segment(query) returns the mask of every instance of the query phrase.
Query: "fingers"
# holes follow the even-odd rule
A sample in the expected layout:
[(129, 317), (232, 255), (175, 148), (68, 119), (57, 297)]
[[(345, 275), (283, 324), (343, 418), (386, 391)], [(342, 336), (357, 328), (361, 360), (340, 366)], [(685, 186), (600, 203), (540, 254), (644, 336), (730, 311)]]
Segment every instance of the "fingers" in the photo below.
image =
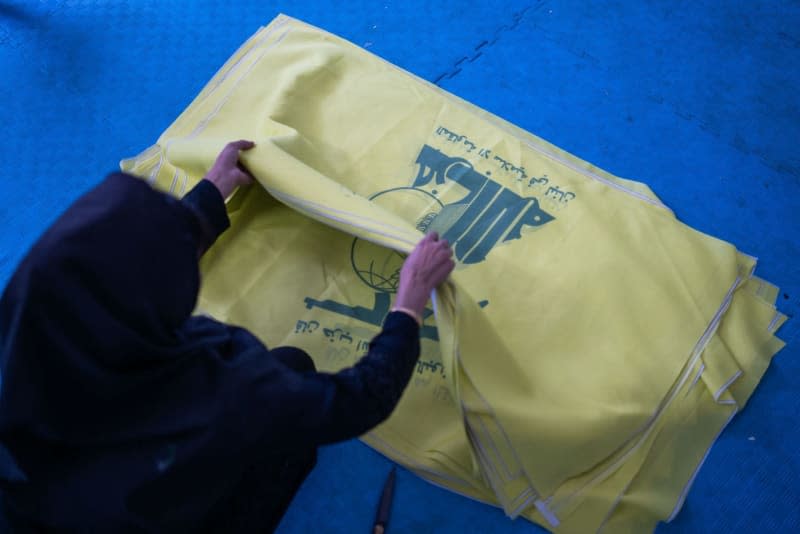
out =
[(233, 171), (232, 176), (236, 184), (242, 185), (251, 183), (255, 179), (249, 173), (239, 170), (235, 170), (237, 171)]
[(423, 237), (407, 260), (409, 270), (418, 273), (418, 280), (431, 289), (439, 285), (452, 271), (455, 265), (453, 258), (453, 252), (447, 240), (439, 238), (437, 233), (433, 232)]
[(434, 272), (431, 277), (437, 279), (436, 286), (454, 269), (455, 264), (452, 258), (453, 256), (453, 252), (447, 240), (443, 240), (435, 242), (435, 263)]
[(448, 250), (446, 253), (440, 254), (432, 268), (431, 277), (434, 286), (438, 286), (453, 270), (455, 266), (455, 263), (452, 258), (452, 252)]
[(246, 178), (250, 180), (254, 180), (254, 177), (250, 171), (240, 162), (237, 163), (237, 168), (240, 172), (240, 173), (244, 174)]
[(452, 271), (455, 265), (454, 261), (448, 257), (441, 256), (431, 265), (430, 272), (430, 277), (436, 280), (434, 285), (436, 285)]
[(416, 245), (415, 249), (422, 249), (431, 246), (444, 244), (444, 246), (449, 246), (446, 240), (440, 240), (438, 232), (432, 232), (425, 235)]
[(421, 239), (410, 255), (406, 259), (400, 273), (400, 280), (397, 299), (398, 306), (406, 307), (421, 313), (428, 299), (430, 292), (444, 281), (455, 267), (452, 250), (447, 240), (441, 239), (436, 232), (432, 232)]
[(242, 150), (248, 150), (254, 147), (256, 145), (252, 141), (244, 140), (237, 141), (231, 142), (225, 146), (220, 154), (218, 159), (228, 166), (233, 166), (238, 162), (239, 156), (239, 152)]
[(243, 150), (248, 150), (254, 147), (255, 143), (251, 141), (247, 140), (240, 140), (229, 143), (225, 148), (233, 147), (236, 151)]
[(452, 256), (452, 250), (449, 245), (449, 242), (445, 239), (439, 239), (437, 232), (432, 232), (424, 237), (417, 245), (415, 248), (416, 255), (423, 255), (441, 253), (446, 253), (448, 257)]

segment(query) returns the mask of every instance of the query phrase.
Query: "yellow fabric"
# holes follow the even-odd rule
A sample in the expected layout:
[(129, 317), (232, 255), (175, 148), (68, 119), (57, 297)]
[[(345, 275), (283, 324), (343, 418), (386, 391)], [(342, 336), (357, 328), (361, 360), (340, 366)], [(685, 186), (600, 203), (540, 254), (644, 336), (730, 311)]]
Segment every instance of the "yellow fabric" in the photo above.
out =
[(422, 353), (413, 378), (392, 418), (364, 437), (364, 441), (430, 481), (562, 532), (639, 531), (671, 516), (715, 436), (750, 395), (781, 343), (772, 335), (786, 318), (773, 308), (777, 287), (751, 276), (756, 262), (730, 245), (688, 228), (643, 184), (617, 178), (425, 82), (336, 37), (282, 15), (244, 44), (151, 148), (121, 166), (178, 196), (200, 180), (227, 141), (250, 138), (257, 146), (241, 156), (259, 184), (239, 190), (227, 203), (233, 226), (204, 257), (200, 310), (222, 320), (246, 326), (270, 346), (293, 344), (309, 352), (321, 370), (336, 370), (356, 362), (388, 311), (403, 257), (426, 231), (437, 230), (452, 242), (458, 263), (450, 281), (436, 291), (422, 329)]

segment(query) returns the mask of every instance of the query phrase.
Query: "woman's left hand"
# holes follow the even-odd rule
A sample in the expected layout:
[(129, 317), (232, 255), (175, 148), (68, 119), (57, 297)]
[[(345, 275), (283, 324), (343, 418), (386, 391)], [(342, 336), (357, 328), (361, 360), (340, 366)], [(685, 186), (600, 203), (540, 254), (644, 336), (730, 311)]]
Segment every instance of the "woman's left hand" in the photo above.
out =
[(407, 309), (421, 317), (432, 290), (444, 281), (454, 268), (453, 253), (447, 240), (439, 238), (437, 232), (432, 232), (420, 241), (405, 261), (401, 269), (396, 301), (396, 307)]

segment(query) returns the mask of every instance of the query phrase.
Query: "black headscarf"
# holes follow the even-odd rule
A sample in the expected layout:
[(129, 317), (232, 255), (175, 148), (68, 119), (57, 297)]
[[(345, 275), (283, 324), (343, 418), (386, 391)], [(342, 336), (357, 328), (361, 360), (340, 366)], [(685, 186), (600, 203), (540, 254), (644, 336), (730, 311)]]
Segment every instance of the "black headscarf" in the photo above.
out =
[[(202, 480), (220, 480), (213, 474), (240, 464), (242, 459), (226, 462), (230, 455), (246, 453), (256, 437), (226, 435), (225, 420), (247, 416), (248, 407), (239, 405), (240, 415), (229, 406), (236, 401), (239, 388), (254, 376), (270, 375), (269, 360), (246, 358), (249, 346), (259, 353), (265, 348), (247, 332), (201, 317), (190, 317), (199, 288), (198, 251), (204, 231), (190, 208), (127, 175), (112, 175), (68, 209), (37, 242), (11, 279), (0, 302), (0, 358), (2, 365), (2, 390), (0, 394), (0, 439), (15, 458), (17, 483), (4, 483), (23, 514), (39, 518), (64, 517), (70, 510), (46, 510), (53, 506), (87, 510), (75, 501), (95, 499), (97, 514), (123, 514), (114, 509), (121, 496), (113, 492), (147, 486), (148, 479), (193, 467), (182, 463), (182, 458), (198, 459), (198, 450), (213, 455), (196, 476), (205, 499), (214, 500), (218, 489), (208, 487)], [(128, 506), (136, 510), (137, 501), (171, 497), (145, 494), (125, 497)], [(63, 499), (54, 499), (51, 491), (64, 491)], [(230, 421), (231, 429), (241, 428), (240, 421)], [(214, 455), (216, 446), (226, 454)]]

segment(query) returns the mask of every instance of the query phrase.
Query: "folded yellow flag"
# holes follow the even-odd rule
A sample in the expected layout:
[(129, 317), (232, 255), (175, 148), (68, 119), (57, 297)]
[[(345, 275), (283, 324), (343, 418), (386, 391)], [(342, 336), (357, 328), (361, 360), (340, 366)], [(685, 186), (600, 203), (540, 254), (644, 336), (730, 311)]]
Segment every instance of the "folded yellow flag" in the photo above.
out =
[(391, 306), (403, 257), (426, 232), (436, 230), (452, 243), (458, 264), (450, 282), (435, 292), (422, 329), (422, 353), (412, 381), (392, 418), (364, 437), (364, 441), (429, 480), (473, 498), (501, 506), (510, 517), (522, 515), (557, 532), (641, 531), (674, 514), (714, 438), (754, 390), (772, 355), (783, 345), (772, 335), (786, 318), (774, 309), (775, 287), (752, 277), (755, 261), (730, 245), (684, 226), (645, 185), (614, 177), (336, 37), (282, 15), (246, 42), (151, 148), (121, 166), (179, 196), (200, 180), (226, 142), (242, 138), (257, 142), (242, 158), (260, 184), (237, 192), (227, 203), (233, 226), (203, 258), (204, 285), (198, 307), (219, 319), (246, 326), (271, 346), (290, 344), (308, 350), (321, 370), (336, 370), (356, 362)]

